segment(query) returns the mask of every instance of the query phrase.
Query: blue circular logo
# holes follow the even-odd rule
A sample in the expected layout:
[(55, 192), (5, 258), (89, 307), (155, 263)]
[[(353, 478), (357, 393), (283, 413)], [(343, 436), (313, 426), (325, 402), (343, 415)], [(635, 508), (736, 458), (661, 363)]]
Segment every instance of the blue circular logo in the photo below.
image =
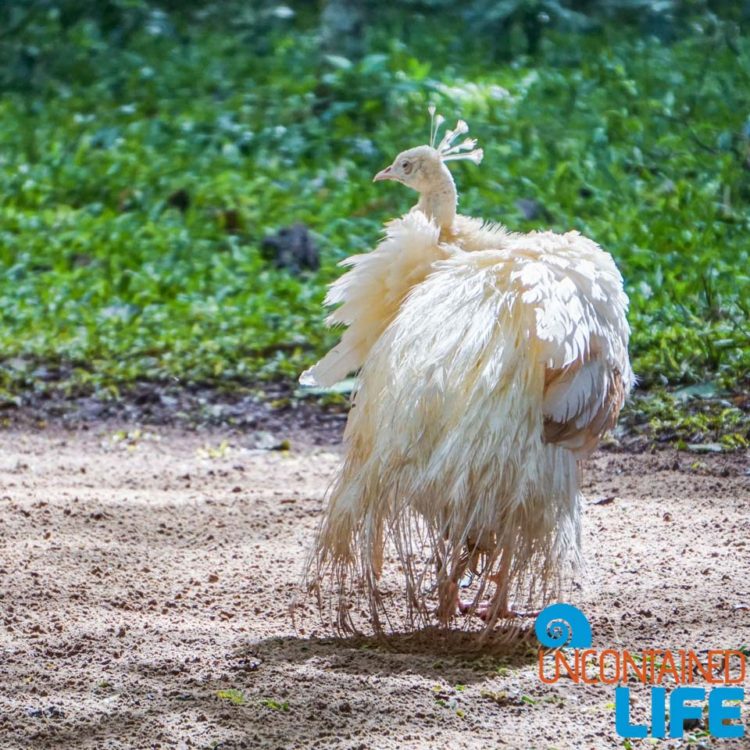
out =
[(542, 645), (548, 648), (589, 648), (592, 644), (592, 632), (590, 624), (583, 612), (575, 606), (563, 603), (557, 603), (548, 606), (540, 612), (535, 622), (535, 630), (537, 638)]

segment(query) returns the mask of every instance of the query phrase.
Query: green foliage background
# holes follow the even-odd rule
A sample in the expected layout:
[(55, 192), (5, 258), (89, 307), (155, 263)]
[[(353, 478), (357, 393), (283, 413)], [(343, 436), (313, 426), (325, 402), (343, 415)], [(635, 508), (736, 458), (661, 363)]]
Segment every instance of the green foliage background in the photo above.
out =
[[(322, 297), (340, 259), (375, 245), (384, 220), (408, 209), (413, 198), (400, 188), (371, 184), (371, 176), (400, 150), (427, 140), (427, 105), (434, 102), (448, 118), (465, 117), (486, 151), (484, 163), (455, 168), (463, 211), (525, 231), (535, 228), (577, 229), (600, 242), (620, 264), (631, 299), (632, 355), (643, 389), (709, 384), (712, 395), (747, 393), (750, 363), (750, 46), (738, 18), (722, 17), (704, 7), (663, 34), (601, 18), (544, 29), (533, 56), (524, 53), (523, 26), (514, 24), (517, 2), (489, 33), (467, 15), (452, 20), (423, 2), (417, 10), (404, 3), (368, 28), (363, 55), (353, 60), (320, 48), (316, 10), (257, 4), (199, 4), (191, 11), (122, 0), (71, 13), (64, 3), (40, 3), (28, 14), (21, 6), (1, 11), (0, 47), (0, 394), (12, 402), (22, 390), (91, 389), (106, 393), (138, 380), (225, 384), (294, 377), (335, 340), (323, 325)], [(297, 220), (312, 228), (322, 250), (322, 270), (298, 278), (269, 266), (258, 252), (263, 236)], [(536, 218), (527, 221), (518, 200), (533, 201)], [(177, 190), (190, 196), (187, 211), (173, 205)], [(498, 50), (498, 32), (509, 42)]]

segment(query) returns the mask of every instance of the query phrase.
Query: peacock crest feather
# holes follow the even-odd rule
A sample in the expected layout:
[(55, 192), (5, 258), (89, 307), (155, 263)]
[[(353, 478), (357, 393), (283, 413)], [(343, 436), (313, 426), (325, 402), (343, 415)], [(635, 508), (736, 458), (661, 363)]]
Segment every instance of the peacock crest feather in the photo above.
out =
[(469, 160), (478, 165), (482, 160), (484, 153), (482, 148), (476, 148), (478, 141), (474, 138), (467, 138), (454, 146), (454, 141), (459, 137), (469, 132), (468, 124), (463, 120), (458, 120), (455, 128), (447, 130), (437, 146), (435, 145), (440, 128), (445, 122), (445, 118), (436, 112), (435, 106), (431, 105), (428, 110), (431, 118), (430, 133), (430, 146), (440, 154), (442, 161)]

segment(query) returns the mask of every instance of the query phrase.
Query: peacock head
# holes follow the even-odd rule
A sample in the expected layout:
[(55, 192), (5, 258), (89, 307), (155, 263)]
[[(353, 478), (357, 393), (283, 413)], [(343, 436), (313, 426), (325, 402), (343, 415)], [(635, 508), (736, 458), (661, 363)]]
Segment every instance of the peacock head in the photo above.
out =
[(429, 192), (439, 186), (446, 171), (444, 163), (453, 160), (469, 160), (478, 164), (483, 159), (483, 150), (476, 147), (476, 139), (468, 138), (453, 146), (455, 139), (468, 132), (468, 126), (463, 120), (459, 120), (455, 128), (447, 131), (439, 144), (435, 146), (436, 137), (441, 126), (445, 120), (441, 115), (436, 116), (434, 107), (430, 107), (431, 121), (430, 145), (423, 145), (399, 153), (393, 163), (375, 175), (374, 181), (393, 180), (401, 183), (423, 194)]
[(424, 192), (440, 172), (441, 164), (440, 156), (434, 148), (428, 145), (423, 145), (399, 153), (392, 164), (375, 175), (374, 181), (393, 180), (401, 183), (419, 192)]

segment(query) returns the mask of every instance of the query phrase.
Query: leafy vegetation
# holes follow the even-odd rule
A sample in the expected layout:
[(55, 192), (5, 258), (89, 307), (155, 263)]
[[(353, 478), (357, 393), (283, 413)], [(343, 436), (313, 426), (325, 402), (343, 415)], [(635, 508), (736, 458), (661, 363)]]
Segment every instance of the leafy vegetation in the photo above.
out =
[[(708, 383), (727, 397), (748, 391), (750, 362), (750, 45), (734, 24), (708, 14), (697, 18), (674, 43), (603, 25), (594, 32), (545, 30), (535, 54), (499, 62), (482, 36), (472, 46), (438, 15), (388, 18), (368, 33), (366, 54), (356, 61), (320, 51), (315, 19), (280, 6), (221, 13), (208, 3), (191, 16), (125, 2), (115, 4), (127, 19), (70, 18), (53, 3), (29, 25), (20, 14), (8, 20), (16, 33), (0, 37), (0, 268), (0, 390), (11, 401), (22, 389), (108, 392), (138, 380), (227, 384), (293, 377), (336, 339), (323, 325), (322, 297), (341, 257), (373, 247), (386, 219), (407, 209), (413, 197), (399, 189), (372, 185), (370, 176), (399, 150), (426, 140), (428, 102), (450, 117), (466, 117), (486, 151), (484, 164), (456, 167), (462, 211), (505, 223), (515, 229), (576, 229), (596, 239), (617, 258), (631, 297), (634, 366), (645, 389)], [(259, 251), (264, 235), (299, 221), (311, 228), (321, 248), (322, 268), (296, 276), (271, 266)], [(739, 413), (731, 432), (747, 437), (747, 399), (728, 405)]]
[(260, 704), (273, 710), (284, 711), (289, 711), (289, 705), (288, 701), (281, 702), (274, 699), (263, 699)]
[(216, 696), (221, 700), (227, 701), (234, 705), (245, 705), (245, 697), (242, 691), (233, 688), (216, 691)]

